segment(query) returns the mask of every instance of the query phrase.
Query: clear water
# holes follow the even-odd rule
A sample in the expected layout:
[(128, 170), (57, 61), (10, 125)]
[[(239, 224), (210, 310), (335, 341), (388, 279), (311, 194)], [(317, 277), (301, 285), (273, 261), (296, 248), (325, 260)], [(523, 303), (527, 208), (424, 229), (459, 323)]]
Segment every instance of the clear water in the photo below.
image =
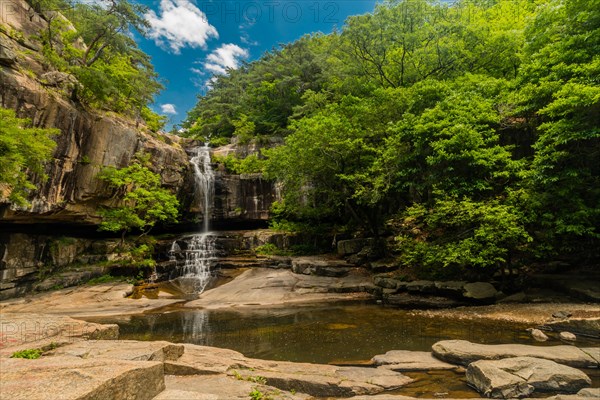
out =
[[(413, 314), (409, 311), (362, 303), (350, 305), (346, 303), (258, 309), (254, 308), (233, 310), (183, 310), (177, 307), (157, 313), (125, 317), (94, 319), (93, 322), (116, 323), (120, 326), (120, 339), (163, 340), (212, 346), (236, 350), (249, 357), (300, 362), (344, 364), (364, 363), (375, 355), (394, 350), (430, 351), (436, 341), (448, 339), (461, 339), (487, 344), (518, 343), (534, 345), (557, 345), (563, 343), (552, 339), (544, 343), (535, 342), (526, 330), (528, 325), (498, 322), (478, 322), (439, 318), (435, 319)], [(427, 372), (409, 372), (405, 374), (416, 380), (412, 383), (393, 393), (407, 396), (433, 398), (442, 393), (447, 393), (442, 397), (460, 398), (481, 397), (467, 385), (464, 374), (453, 371), (431, 371)], [(585, 370), (592, 379), (594, 388), (600, 386), (600, 370)], [(599, 340), (581, 340), (578, 345), (584, 347), (599, 346)]]
[[(431, 345), (440, 340), (451, 339), (461, 339), (479, 343), (520, 343), (538, 345), (557, 345), (561, 342), (551, 340), (543, 344), (534, 341), (525, 330), (531, 326), (497, 322), (478, 322), (429, 318), (412, 314), (408, 311), (371, 304), (338, 305), (329, 304), (317, 306), (235, 310), (187, 310), (175, 309), (171, 311), (120, 318), (116, 320), (105, 319), (101, 322), (113, 322), (120, 324), (121, 339), (154, 340), (166, 340), (234, 349), (249, 357), (302, 362), (328, 363), (360, 361), (393, 349), (425, 351), (430, 351)], [(578, 345), (599, 345), (582, 341)]]

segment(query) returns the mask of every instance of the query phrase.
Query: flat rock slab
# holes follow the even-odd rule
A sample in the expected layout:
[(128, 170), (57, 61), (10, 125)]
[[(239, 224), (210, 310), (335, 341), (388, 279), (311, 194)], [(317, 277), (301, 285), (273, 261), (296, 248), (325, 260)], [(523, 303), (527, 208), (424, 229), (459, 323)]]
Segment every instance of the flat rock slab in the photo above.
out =
[(264, 378), (267, 385), (273, 386), (282, 390), (292, 391), (292, 390), (318, 397), (346, 397), (367, 394), (376, 394), (388, 390), (399, 388), (411, 382), (412, 379), (397, 372), (378, 368), (338, 367), (330, 365), (252, 360), (250, 369), (232, 371), (233, 376), (240, 376), (244, 379), (252, 379), (256, 377)]
[(388, 369), (396, 371), (417, 371), (440, 370), (452, 370), (457, 368), (458, 366), (441, 361), (433, 356), (430, 352), (409, 351), (401, 350), (391, 350), (382, 355), (376, 355), (371, 360), (373, 364)]
[(516, 344), (489, 345), (472, 343), (464, 340), (446, 340), (435, 343), (432, 347), (433, 355), (437, 358), (444, 361), (457, 364), (467, 365), (474, 361), (481, 360), (496, 360), (505, 358), (522, 357), (532, 357), (550, 360), (566, 365), (579, 368), (591, 368), (598, 367), (599, 363), (585, 351), (574, 346), (563, 345), (557, 346), (535, 346)]
[(19, 359), (2, 359), (1, 370), (0, 393), (3, 399), (20, 400), (68, 400), (72, 399), (101, 400), (109, 399), (114, 400), (150, 400), (163, 391), (165, 387), (164, 383), (163, 366), (161, 362), (139, 362), (110, 359), (100, 359), (86, 360), (76, 357), (43, 357), (35, 360)]
[(75, 343), (62, 347), (50, 352), (50, 355), (59, 356), (70, 356), (79, 357), (84, 359), (93, 358), (108, 358), (133, 361), (174, 361), (179, 359), (184, 353), (184, 346), (162, 341), (148, 341), (120, 340), (118, 341), (84, 341)]
[(119, 331), (118, 324), (98, 324), (78, 320), (65, 316), (42, 314), (22, 314), (3, 312), (0, 324), (0, 357), (10, 357), (14, 351), (30, 348), (42, 348), (51, 344), (60, 344), (71, 343), (80, 339), (117, 339)]
[[(341, 278), (296, 274), (288, 270), (260, 268), (254, 268), (244, 272), (233, 280), (216, 288), (203, 292), (198, 299), (186, 303), (184, 307), (214, 309), (229, 307), (262, 306), (315, 302), (322, 302), (342, 300), (352, 300), (371, 297), (365, 293), (345, 293), (344, 287), (358, 288), (371, 286), (370, 279), (357, 272), (352, 271), (347, 277)], [(333, 289), (336, 293), (330, 293)]]
[(7, 300), (0, 303), (0, 309), (3, 313), (38, 313), (64, 315), (68, 315), (72, 317), (87, 317), (137, 314), (180, 302), (182, 299), (153, 299), (143, 298), (137, 299), (127, 298), (126, 295), (132, 291), (132, 285), (123, 283), (111, 283), (91, 286), (83, 286), (38, 294), (24, 298)]
[(518, 357), (499, 360), (481, 360), (469, 364), (466, 374), (467, 381), (485, 396), (495, 398), (520, 398), (528, 396), (535, 392), (574, 393), (592, 384), (590, 378), (580, 370), (548, 360), (530, 357)]
[(188, 344), (184, 344), (184, 352), (182, 356), (175, 361), (165, 361), (165, 374), (170, 375), (200, 375), (225, 374), (228, 370), (238, 368), (250, 368), (250, 361), (240, 353), (232, 350)]
[(250, 393), (256, 390), (266, 396), (265, 398), (275, 398), (279, 400), (300, 400), (305, 399), (309, 396), (299, 393), (293, 394), (289, 392), (283, 392), (275, 388), (259, 383), (238, 379), (224, 375), (216, 375), (212, 376), (165, 376), (166, 390), (153, 400), (246, 400), (250, 399)]

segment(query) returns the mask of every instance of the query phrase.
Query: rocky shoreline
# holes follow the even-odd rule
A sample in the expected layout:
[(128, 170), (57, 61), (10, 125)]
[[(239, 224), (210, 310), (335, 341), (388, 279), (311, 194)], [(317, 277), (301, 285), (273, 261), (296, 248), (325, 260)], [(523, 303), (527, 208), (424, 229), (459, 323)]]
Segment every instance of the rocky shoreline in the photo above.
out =
[[(177, 344), (161, 341), (117, 340), (119, 327), (84, 322), (61, 316), (3, 313), (3, 332), (0, 353), (2, 376), (0, 389), (3, 399), (138, 399), (142, 400), (247, 399), (303, 399), (316, 398), (405, 399), (405, 396), (374, 396), (412, 384), (413, 379), (403, 373), (413, 371), (451, 370), (464, 375), (468, 383), (483, 396), (495, 398), (523, 398), (535, 394), (565, 394), (553, 398), (597, 398), (600, 388), (590, 388), (592, 382), (587, 375), (597, 373), (600, 362), (600, 347), (578, 349), (574, 346), (482, 345), (459, 340), (448, 340), (435, 343), (431, 352), (393, 351), (374, 357), (363, 366), (342, 366), (262, 360), (245, 357), (236, 351), (189, 344)], [(44, 351), (39, 359), (10, 358), (16, 351), (35, 348)]]
[[(0, 344), (1, 384), (0, 393), (10, 399), (68, 399), (89, 398), (178, 400), (209, 399), (298, 399), (315, 398), (406, 399), (397, 390), (415, 383), (410, 374), (452, 373), (476, 389), (481, 396), (504, 398), (557, 395), (561, 398), (600, 397), (598, 382), (600, 347), (580, 349), (572, 345), (546, 346), (515, 345), (483, 345), (457, 340), (442, 341), (433, 345), (431, 352), (391, 350), (359, 366), (338, 366), (262, 360), (248, 358), (235, 351), (188, 344), (118, 340), (118, 326), (89, 323), (74, 318), (140, 314), (144, 312), (158, 312), (164, 307), (217, 309), (228, 308), (277, 307), (295, 304), (355, 300), (362, 295), (342, 287), (359, 287), (370, 282), (362, 275), (340, 278), (298, 274), (286, 269), (251, 268), (227, 283), (207, 291), (195, 300), (187, 302), (163, 292), (154, 299), (125, 297), (132, 292), (131, 284), (117, 283), (66, 289), (0, 302), (2, 328)], [(580, 303), (546, 303), (542, 304), (499, 304), (483, 306), (460, 307), (448, 310), (415, 310), (411, 312), (437, 318), (528, 322), (533, 326), (560, 322), (563, 326), (583, 321), (593, 330), (600, 319), (600, 305)], [(18, 350), (41, 349), (44, 354), (37, 360), (9, 358)], [(338, 291), (326, 290), (339, 285)], [(595, 377), (594, 384), (587, 375)], [(441, 391), (439, 397), (448, 397)]]

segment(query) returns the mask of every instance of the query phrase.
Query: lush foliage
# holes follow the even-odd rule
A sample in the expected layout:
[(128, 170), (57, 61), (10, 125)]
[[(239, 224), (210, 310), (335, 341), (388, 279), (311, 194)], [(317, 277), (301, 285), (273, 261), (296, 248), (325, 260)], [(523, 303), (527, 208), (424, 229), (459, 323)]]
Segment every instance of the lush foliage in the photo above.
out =
[(31, 181), (28, 173), (36, 175), (41, 178), (45, 178), (44, 169), (44, 162), (50, 159), (56, 144), (51, 137), (60, 133), (55, 129), (32, 128), (29, 120), (16, 118), (14, 111), (6, 109), (0, 107), (0, 199), (6, 196), (9, 201), (22, 206), (27, 205), (27, 192), (35, 187)]
[[(176, 196), (161, 186), (160, 175), (153, 172), (148, 168), (149, 158), (138, 153), (136, 160), (130, 166), (119, 169), (112, 167), (104, 168), (99, 175), (99, 178), (107, 182), (113, 190), (113, 195), (119, 205), (101, 210), (102, 221), (100, 225), (100, 230), (116, 232), (121, 232), (123, 236), (128, 232), (134, 229), (148, 232), (157, 222), (176, 222), (178, 214), (178, 208), (179, 204)], [(137, 251), (142, 259), (148, 248), (141, 246)]]
[[(189, 135), (204, 138), (228, 138), (235, 134), (241, 143), (274, 135), (285, 137), (285, 145), (263, 151), (262, 156), (245, 162), (249, 165), (260, 159), (260, 169), (270, 178), (281, 181), (285, 200), (274, 209), (279, 225), (289, 219), (309, 226), (324, 222), (377, 236), (395, 236), (395, 254), (402, 263), (433, 275), (470, 272), (485, 275), (535, 261), (562, 258), (581, 263), (597, 262), (600, 248), (600, 48), (600, 0), (499, 0), (491, 2), (455, 2), (451, 5), (423, 0), (391, 1), (378, 6), (374, 13), (349, 18), (341, 31), (328, 35), (307, 36), (266, 55), (260, 60), (217, 78), (211, 91), (198, 102), (185, 123)], [(236, 170), (244, 162), (227, 160), (228, 169)]]
[(147, 106), (162, 88), (149, 56), (139, 49), (133, 37), (134, 31), (143, 35), (149, 24), (143, 16), (146, 10), (144, 6), (124, 0), (104, 0), (96, 2), (75, 2), (71, 3), (67, 0), (28, 0), (32, 7), (48, 22), (48, 29), (40, 34), (46, 61), (59, 70), (73, 74), (78, 82), (73, 93), (73, 98), (99, 108), (126, 114), (139, 120), (143, 118), (148, 124), (149, 128), (155, 131), (164, 127), (165, 119), (155, 114)]

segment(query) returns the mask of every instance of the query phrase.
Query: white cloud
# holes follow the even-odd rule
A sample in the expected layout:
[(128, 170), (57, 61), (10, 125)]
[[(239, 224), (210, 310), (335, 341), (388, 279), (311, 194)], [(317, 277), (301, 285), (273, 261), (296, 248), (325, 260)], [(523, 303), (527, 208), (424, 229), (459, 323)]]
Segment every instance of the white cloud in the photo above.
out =
[(241, 42), (250, 46), (257, 46), (259, 45), (258, 41), (251, 40), (251, 39), (248, 33), (243, 31), (242, 30), (240, 38)]
[(209, 23), (205, 13), (203, 12), (188, 0), (161, 0), (160, 5), (160, 16), (151, 9), (145, 16), (150, 25), (149, 37), (153, 39), (159, 46), (169, 49), (178, 55), (182, 48), (188, 46), (192, 48), (205, 48), (207, 41), (211, 38), (218, 38), (219, 36), (217, 29)]
[(212, 52), (206, 57), (206, 61), (203, 63), (206, 70), (214, 74), (223, 75), (227, 73), (228, 69), (238, 69), (241, 60), (247, 58), (249, 54), (248, 50), (242, 48), (237, 45), (231, 43), (229, 44), (224, 44), (220, 47)]
[(174, 104), (163, 104), (160, 106), (161, 108), (162, 113), (167, 114), (173, 114), (173, 115), (177, 114), (177, 112)]

